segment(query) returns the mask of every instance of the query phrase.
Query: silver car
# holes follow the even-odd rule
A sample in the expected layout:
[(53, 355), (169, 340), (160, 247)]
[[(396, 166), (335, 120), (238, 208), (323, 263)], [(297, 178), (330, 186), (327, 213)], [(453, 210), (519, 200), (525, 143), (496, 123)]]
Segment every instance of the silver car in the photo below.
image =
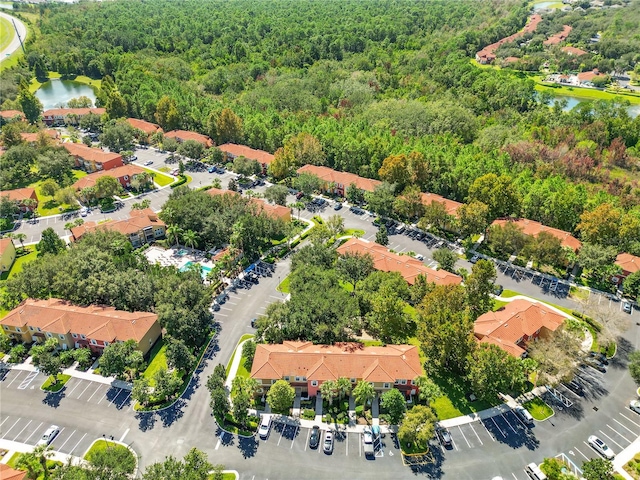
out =
[(325, 454), (332, 454), (334, 446), (334, 438), (333, 433), (329, 432), (327, 432), (323, 443), (323, 450)]
[(639, 414), (640, 414), (640, 401), (638, 400), (631, 400), (629, 404), (629, 408), (633, 411)]
[(51, 425), (46, 431), (38, 442), (37, 444), (38, 446), (43, 445), (49, 445), (58, 434), (60, 430), (58, 426), (56, 425)]

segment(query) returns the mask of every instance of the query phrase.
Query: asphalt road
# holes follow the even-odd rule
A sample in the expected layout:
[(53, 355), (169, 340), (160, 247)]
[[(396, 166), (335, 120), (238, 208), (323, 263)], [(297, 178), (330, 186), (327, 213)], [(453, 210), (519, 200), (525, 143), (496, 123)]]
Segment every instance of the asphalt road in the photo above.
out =
[(20, 36), (24, 43), (25, 39), (26, 41), (27, 31), (26, 27), (23, 22), (16, 18), (3, 12), (0, 12), (0, 16), (4, 17), (6, 19), (11, 23), (13, 32), (13, 36), (12, 40), (9, 45), (0, 52), (0, 61), (2, 61), (9, 56), (19, 48), (20, 48), (20, 41), (13, 28), (13, 22), (15, 22)]

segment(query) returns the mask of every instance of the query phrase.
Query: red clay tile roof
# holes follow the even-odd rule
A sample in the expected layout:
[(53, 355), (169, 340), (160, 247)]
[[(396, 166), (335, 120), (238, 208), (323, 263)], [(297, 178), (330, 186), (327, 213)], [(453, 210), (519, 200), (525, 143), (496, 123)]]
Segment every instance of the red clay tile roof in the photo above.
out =
[(145, 133), (151, 135), (158, 131), (162, 131), (162, 128), (157, 124), (138, 119), (132, 118), (127, 118), (127, 122), (134, 128), (140, 130)]
[(5, 464), (0, 464), (0, 480), (22, 480), (26, 478), (27, 472), (25, 471), (17, 470)]
[(372, 179), (361, 177), (352, 173), (336, 171), (328, 167), (312, 165), (305, 165), (297, 170), (298, 174), (305, 173), (312, 174), (317, 176), (326, 183), (335, 183), (342, 186), (346, 190), (352, 183), (356, 185), (356, 187), (362, 190), (372, 192), (376, 186), (380, 185), (382, 182)]
[[(25, 142), (36, 142), (38, 139), (39, 132), (31, 133), (24, 132), (20, 134), (22, 138)], [(59, 132), (54, 129), (44, 129), (43, 132), (51, 138), (55, 139), (59, 139)]]
[(243, 156), (246, 158), (254, 160), (267, 165), (273, 161), (274, 155), (262, 150), (253, 149), (247, 146), (228, 143), (218, 146), (221, 151), (229, 154), (235, 157)]
[(161, 220), (153, 210), (149, 209), (139, 210), (131, 210), (129, 218), (121, 220), (111, 220), (103, 223), (91, 222), (87, 222), (71, 229), (71, 233), (76, 241), (80, 239), (84, 234), (100, 229), (117, 231), (127, 236), (138, 232), (148, 227), (166, 227), (166, 224)]
[(36, 192), (34, 188), (26, 187), (12, 190), (0, 191), (0, 196), (7, 196), (11, 200), (17, 202), (23, 201), (27, 199), (31, 199), (38, 200)]
[(560, 43), (566, 39), (570, 33), (572, 29), (572, 27), (568, 25), (564, 25), (562, 31), (553, 35), (543, 42), (545, 46), (546, 45), (556, 45)]
[(0, 257), (2, 256), (5, 251), (9, 246), (13, 244), (13, 240), (12, 239), (8, 237), (3, 237), (5, 238), (0, 238)]
[(433, 201), (444, 204), (445, 208), (447, 214), (457, 217), (457, 211), (460, 206), (462, 206), (462, 203), (458, 202), (448, 199), (436, 194), (430, 193), (421, 193), (423, 205), (430, 205)]
[(589, 53), (585, 51), (575, 47), (570, 46), (566, 46), (561, 48), (562, 51), (570, 55), (577, 56), (587, 55), (585, 54)]
[(53, 108), (55, 109), (50, 109), (43, 112), (43, 117), (56, 117), (61, 116), (63, 117), (72, 114), (83, 116), (92, 113), (100, 116), (106, 113), (106, 109), (102, 108)]
[(3, 110), (5, 111), (0, 111), (0, 117), (7, 119), (12, 119), (16, 117), (25, 118), (24, 113), (20, 111), (16, 110)]
[(61, 299), (50, 298), (45, 300), (27, 299), (0, 320), (0, 324), (16, 327), (31, 326), (35, 328), (39, 327), (44, 331), (59, 334), (66, 334), (71, 333), (82, 334), (89, 338), (108, 342), (134, 340), (140, 342), (157, 321), (157, 315), (149, 312), (129, 312), (116, 310), (114, 307), (96, 306), (83, 307), (74, 305)]
[(538, 222), (527, 219), (522, 218), (518, 219), (497, 219), (491, 224), (503, 226), (508, 222), (514, 223), (523, 230), (523, 233), (528, 236), (538, 237), (536, 236), (543, 231), (552, 235), (561, 241), (562, 246), (568, 247), (575, 251), (579, 250), (581, 247), (581, 242), (568, 232), (551, 227), (546, 226)]
[(355, 238), (351, 238), (337, 249), (337, 252), (341, 254), (348, 252), (364, 254), (370, 253), (374, 260), (374, 269), (387, 272), (399, 272), (406, 281), (410, 284), (414, 284), (417, 276), (423, 274), (427, 279), (427, 281), (432, 282), (438, 285), (456, 285), (462, 283), (462, 277), (443, 270), (434, 270), (426, 266), (418, 260), (407, 255), (400, 255), (392, 253), (383, 246), (376, 243), (361, 239)]
[(181, 141), (193, 140), (198, 142), (202, 144), (208, 148), (213, 146), (213, 142), (208, 136), (193, 132), (181, 130), (175, 130), (173, 131), (167, 132), (164, 136), (168, 138), (174, 138)]
[(100, 171), (92, 173), (81, 178), (74, 183), (73, 186), (76, 190), (81, 190), (85, 188), (94, 186), (98, 178), (105, 176), (110, 176), (116, 178), (121, 178), (125, 176), (133, 177), (135, 175), (146, 172), (144, 169), (135, 165), (129, 164), (104, 171)]
[(89, 147), (83, 144), (79, 144), (67, 142), (62, 145), (72, 155), (90, 161), (97, 163), (103, 163), (114, 160), (118, 160), (122, 161), (122, 157), (120, 154), (112, 152), (106, 152), (101, 149)]
[(603, 78), (606, 76), (605, 75), (601, 73), (596, 69), (592, 70), (594, 71), (582, 72), (577, 75), (578, 80), (582, 82), (592, 81), (595, 77)]
[[(263, 200), (255, 198), (252, 198), (248, 200), (259, 208), (257, 209), (263, 212), (267, 215), (285, 220), (286, 221), (290, 220), (291, 212), (291, 208), (279, 205), (273, 205)], [(218, 195), (239, 195), (237, 192), (229, 190), (224, 190), (213, 187), (206, 191), (208, 194), (213, 196)]]
[(534, 14), (529, 19), (529, 21), (522, 31), (516, 33), (501, 39), (496, 42), (485, 47), (482, 50), (478, 51), (476, 55), (481, 58), (486, 58), (489, 62), (496, 58), (495, 57), (494, 53), (501, 45), (509, 43), (527, 33), (534, 32), (542, 18), (539, 14)]
[(627, 253), (620, 253), (616, 259), (615, 264), (622, 268), (623, 272), (634, 273), (640, 270), (640, 257), (635, 256)]
[(475, 321), (474, 328), (475, 335), (479, 340), (498, 345), (510, 353), (517, 351), (517, 347), (522, 349), (524, 337), (530, 337), (543, 327), (553, 332), (564, 322), (566, 318), (543, 304), (523, 299), (518, 299), (509, 303), (502, 309), (495, 312), (488, 312), (482, 315)]
[(342, 377), (373, 382), (385, 382), (392, 383), (399, 379), (411, 380), (423, 374), (417, 348), (412, 345), (388, 345), (384, 347), (366, 347), (356, 343), (348, 343), (332, 345), (315, 345), (310, 342), (301, 342), (289, 341), (281, 344), (258, 344), (256, 350), (250, 376), (257, 379), (281, 379), (286, 376), (293, 377), (297, 376), (319, 381), (334, 380)]

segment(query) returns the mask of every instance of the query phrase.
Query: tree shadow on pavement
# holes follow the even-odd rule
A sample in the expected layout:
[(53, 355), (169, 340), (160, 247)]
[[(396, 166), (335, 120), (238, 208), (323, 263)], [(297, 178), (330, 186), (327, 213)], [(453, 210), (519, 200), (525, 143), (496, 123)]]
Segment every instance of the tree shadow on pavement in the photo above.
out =
[(215, 436), (219, 438), (222, 446), (228, 447), (229, 446), (233, 446), (235, 442), (235, 436), (232, 434), (222, 429), (218, 426), (217, 426), (215, 434)]
[(242, 453), (244, 459), (254, 457), (257, 451), (258, 443), (257, 439), (254, 437), (238, 437), (238, 447)]
[(156, 420), (156, 412), (139, 412), (134, 416), (138, 421), (138, 426), (139, 430), (145, 432), (150, 430), (154, 428)]
[(50, 407), (54, 408), (58, 408), (61, 400), (65, 397), (64, 389), (59, 392), (48, 392), (44, 398), (43, 397), (42, 403)]
[(620, 369), (627, 369), (628, 359), (629, 355), (635, 350), (634, 346), (625, 338), (618, 338), (616, 353), (614, 357), (609, 360), (609, 368)]
[(506, 420), (499, 416), (483, 420), (484, 426), (497, 442), (507, 445), (513, 449), (516, 449), (524, 447), (532, 451), (536, 450), (540, 444), (539, 440), (535, 437), (535, 430), (519, 425), (517, 429), (513, 429)]
[[(408, 456), (405, 457), (405, 463), (409, 463), (412, 473), (416, 476), (425, 476), (430, 479), (437, 479), (442, 478), (443, 474), (442, 467), (444, 460), (444, 455), (438, 445), (430, 445), (430, 447), (428, 455), (424, 457), (424, 463), (420, 463), (419, 458)], [(417, 463), (412, 463), (412, 461), (417, 461)]]
[(162, 426), (166, 428), (172, 425), (184, 415), (183, 408), (187, 405), (184, 399), (180, 398), (170, 407), (164, 410), (158, 411), (157, 413), (160, 418), (162, 422)]

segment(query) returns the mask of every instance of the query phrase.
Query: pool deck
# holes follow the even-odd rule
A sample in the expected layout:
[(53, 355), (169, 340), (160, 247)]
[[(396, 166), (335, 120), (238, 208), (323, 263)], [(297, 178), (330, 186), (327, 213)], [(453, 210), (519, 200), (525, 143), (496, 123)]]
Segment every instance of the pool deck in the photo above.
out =
[(169, 249), (165, 249), (158, 247), (150, 247), (144, 252), (145, 256), (150, 263), (155, 263), (164, 266), (174, 266), (180, 270), (189, 264), (196, 263), (207, 269), (213, 269), (214, 265), (204, 254), (203, 252), (178, 246)]

